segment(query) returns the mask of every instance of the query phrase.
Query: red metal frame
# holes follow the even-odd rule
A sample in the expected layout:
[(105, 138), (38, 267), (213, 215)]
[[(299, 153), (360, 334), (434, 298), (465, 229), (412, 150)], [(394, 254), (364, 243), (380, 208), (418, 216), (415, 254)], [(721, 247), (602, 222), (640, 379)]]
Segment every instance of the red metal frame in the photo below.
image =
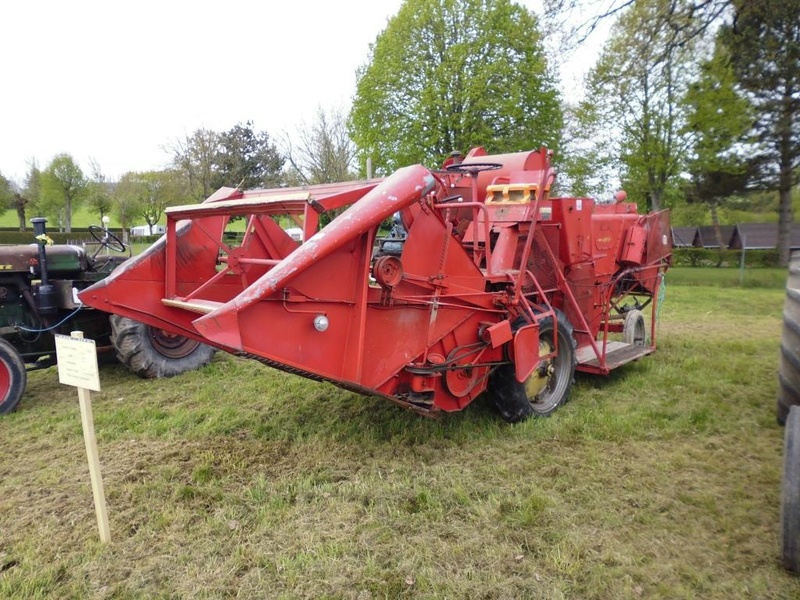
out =
[[(82, 294), (81, 301), (284, 369), (365, 393), (380, 395), (425, 414), (462, 409), (486, 389), (489, 375), (498, 365), (514, 362), (517, 379), (522, 382), (540, 362), (560, 352), (557, 344), (547, 356), (539, 356), (538, 323), (561, 310), (573, 323), (581, 370), (602, 373), (655, 350), (655, 320), (661, 272), (668, 266), (671, 244), (667, 212), (641, 217), (632, 203), (597, 205), (589, 198), (551, 198), (549, 192), (555, 176), (547, 149), (490, 157), (481, 148), (471, 151), (463, 163), (499, 163), (498, 170), (466, 174), (407, 166), (384, 180), (273, 190), (240, 191), (224, 187), (202, 204), (167, 209), (167, 234), (152, 247)], [(609, 336), (620, 330), (620, 320), (632, 301), (650, 305), (650, 345), (621, 355)], [(375, 255), (380, 225), (398, 211), (409, 233), (396, 257), (385, 258)], [(277, 222), (282, 214), (304, 229), (303, 243), (293, 241)], [(242, 239), (231, 243), (225, 232), (233, 217), (246, 218)], [(325, 227), (319, 230), (320, 214), (348, 207)]]

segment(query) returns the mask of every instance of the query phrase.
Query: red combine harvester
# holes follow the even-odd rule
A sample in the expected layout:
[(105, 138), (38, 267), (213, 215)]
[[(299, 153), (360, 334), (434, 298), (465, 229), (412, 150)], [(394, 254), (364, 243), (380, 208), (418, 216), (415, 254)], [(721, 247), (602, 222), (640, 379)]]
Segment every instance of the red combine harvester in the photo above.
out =
[[(662, 274), (670, 261), (671, 237), (667, 211), (639, 216), (634, 203), (597, 204), (590, 198), (550, 198), (550, 188), (555, 178), (548, 149), (494, 156), (477, 147), (461, 162), (433, 172), (419, 165), (403, 168), (384, 180), (269, 190), (221, 189), (201, 204), (167, 209), (167, 233), (155, 245), (79, 295), (84, 304), (165, 329), (290, 372), (366, 394), (382, 396), (425, 415), (463, 409), (484, 391), (508, 422), (550, 413), (566, 400), (577, 370), (601, 374), (655, 351), (657, 304)], [(243, 238), (232, 244), (225, 232), (232, 217), (246, 218)], [(295, 241), (278, 223), (288, 214), (303, 231), (303, 242)], [(377, 238), (380, 225), (393, 216), (400, 234), (389, 240)], [(320, 230), (320, 214), (348, 207)], [(642, 308), (649, 307), (649, 323), (646, 327)]]

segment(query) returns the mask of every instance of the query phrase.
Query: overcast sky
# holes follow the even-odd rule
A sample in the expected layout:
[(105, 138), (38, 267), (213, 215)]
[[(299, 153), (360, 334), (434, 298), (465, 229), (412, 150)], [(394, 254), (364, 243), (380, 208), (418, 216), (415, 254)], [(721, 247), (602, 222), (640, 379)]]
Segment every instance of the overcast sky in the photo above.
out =
[[(221, 131), (248, 120), (275, 138), (294, 131), (301, 121), (312, 121), (318, 106), (348, 108), (355, 88), (355, 69), (366, 61), (369, 45), (399, 8), (403, 0), (301, 0), (261, 1), (229, 0), (218, 2), (172, 0), (125, 2), (110, 0), (4, 0), (0, 6), (0, 51), (3, 83), (0, 98), (0, 173), (21, 183), (32, 157), (43, 167), (59, 152), (70, 153), (88, 174), (90, 158), (97, 161), (105, 174), (114, 179), (126, 171), (164, 168), (170, 156), (161, 148), (201, 127)], [(540, 3), (535, 0), (520, 2), (535, 10)]]

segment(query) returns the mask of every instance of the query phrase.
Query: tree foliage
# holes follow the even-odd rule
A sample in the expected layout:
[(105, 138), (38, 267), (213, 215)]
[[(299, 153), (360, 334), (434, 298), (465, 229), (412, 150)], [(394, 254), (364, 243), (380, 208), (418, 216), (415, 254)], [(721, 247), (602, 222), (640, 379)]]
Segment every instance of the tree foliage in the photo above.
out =
[(11, 181), (0, 173), (0, 214), (13, 205), (15, 189)]
[[(788, 263), (791, 224), (794, 219), (791, 200), (792, 187), (797, 185), (800, 169), (800, 49), (800, 0), (764, 0), (757, 2), (742, 0), (662, 0), (665, 8), (652, 22), (665, 34), (666, 50), (689, 47), (699, 36), (720, 30), (719, 41), (724, 45), (735, 82), (709, 80), (710, 73), (703, 73), (698, 85), (720, 100), (723, 109), (720, 114), (710, 114), (702, 104), (712, 107), (711, 98), (688, 97), (689, 119), (695, 121), (689, 128), (695, 147), (689, 166), (694, 182), (688, 193), (698, 199), (720, 199), (733, 190), (756, 184), (778, 192), (779, 248), (780, 264)], [(586, 17), (580, 21), (584, 35), (575, 36), (580, 40), (602, 20), (618, 13), (634, 12), (643, 0), (613, 0), (598, 5), (587, 0), (554, 0), (546, 5), (549, 16), (563, 19), (580, 11)], [(742, 142), (731, 132), (740, 126), (738, 118), (729, 113), (737, 107), (728, 104), (731, 88), (752, 105), (753, 132), (756, 142), (747, 149), (747, 161), (741, 161)], [(724, 148), (726, 136), (731, 145)]]
[(134, 225), (134, 220), (141, 217), (149, 227), (152, 235), (154, 225), (158, 223), (167, 207), (185, 202), (185, 194), (184, 181), (180, 173), (174, 170), (163, 171), (129, 172), (122, 176), (116, 187), (115, 194), (116, 215), (124, 229)]
[(216, 160), (217, 170), (215, 180), (218, 188), (224, 185), (244, 189), (277, 187), (282, 181), (282, 171), (284, 159), (266, 131), (254, 131), (252, 122), (248, 121), (244, 124), (238, 124), (219, 135), (219, 147)]
[[(699, 77), (690, 84), (684, 99), (684, 107), (687, 113), (685, 131), (689, 137), (692, 152), (687, 161), (687, 169), (690, 177), (686, 190), (686, 200), (691, 203), (704, 203), (710, 210), (712, 223), (717, 229), (720, 239), (718, 209), (731, 195), (742, 193), (749, 187), (753, 173), (749, 163), (752, 140), (750, 134), (754, 119), (753, 108), (749, 101), (738, 91), (736, 78), (731, 63), (729, 51), (724, 45), (717, 43), (712, 57), (701, 63)], [(721, 249), (725, 245), (718, 239)]]
[(736, 16), (732, 23), (721, 28), (721, 40), (728, 46), (738, 84), (755, 108), (756, 119), (754, 133), (758, 141), (757, 152), (751, 161), (751, 166), (758, 169), (768, 186), (779, 193), (779, 224), (778, 245), (780, 265), (788, 265), (791, 227), (793, 219), (791, 192), (800, 179), (800, 0), (765, 0), (754, 2), (734, 0)]
[[(24, 182), (22, 186), (21, 195), (24, 199), (27, 211), (37, 215), (44, 214), (40, 208), (41, 202), (41, 182), (42, 176), (37, 161), (34, 159), (29, 162)], [(27, 219), (25, 223), (20, 223), (21, 231), (24, 231), (27, 224)]]
[(54, 157), (42, 174), (41, 183), (41, 202), (40, 206), (48, 216), (55, 217), (60, 226), (67, 232), (71, 232), (72, 213), (86, 197), (88, 181), (80, 167), (69, 154), (63, 153)]
[(87, 185), (87, 204), (99, 217), (101, 224), (104, 217), (111, 212), (113, 204), (112, 191), (112, 187), (105, 177), (100, 166), (96, 161), (92, 160), (91, 163), (92, 174)]
[(189, 196), (193, 201), (200, 201), (208, 197), (216, 190), (215, 183), (215, 176), (217, 168), (217, 159), (219, 151), (219, 133), (202, 128), (197, 130), (191, 135), (187, 135), (183, 140), (179, 140), (168, 149), (172, 155), (172, 167), (183, 175), (186, 180)]
[(530, 11), (509, 0), (406, 0), (372, 45), (369, 60), (357, 73), (357, 87), (350, 118), (350, 129), (361, 158), (372, 157), (379, 172), (390, 172), (403, 165), (414, 163), (438, 163), (452, 151), (481, 145), (491, 152), (531, 149), (542, 145), (558, 147), (562, 120), (559, 95), (545, 57), (536, 18)]
[(692, 49), (688, 46), (670, 46), (669, 32), (660, 28), (661, 16), (670, 4), (670, 0), (644, 0), (633, 5), (617, 21), (597, 63), (589, 73), (587, 97), (577, 112), (583, 137), (573, 144), (573, 154), (583, 160), (582, 171), (573, 165), (573, 177), (586, 179), (586, 170), (611, 168), (634, 200), (651, 210), (658, 210), (680, 193), (680, 178), (688, 140), (682, 135), (684, 114), (679, 105), (692, 75)]
[[(550, 0), (544, 3), (545, 21), (554, 29), (560, 32), (566, 46), (584, 43), (601, 22), (608, 19), (616, 19), (635, 5), (640, 0), (607, 0), (600, 2), (593, 0)], [(667, 46), (680, 46), (702, 36), (714, 28), (718, 22), (730, 15), (732, 0), (668, 0), (664, 5), (664, 10), (654, 17), (658, 20), (654, 24), (665, 31)]]
[(292, 169), (291, 175), (297, 178), (300, 183), (308, 185), (312, 184), (338, 182), (350, 180), (357, 176), (353, 171), (356, 154), (355, 147), (348, 133), (346, 114), (340, 109), (331, 109), (327, 111), (319, 107), (314, 121), (310, 124), (303, 123), (297, 128), (296, 141), (286, 138), (284, 145), (284, 152)]
[(237, 187), (244, 189), (262, 187), (275, 187), (281, 184), (284, 159), (266, 131), (255, 131), (252, 121), (237, 125), (222, 133), (200, 128), (168, 149), (172, 153), (172, 167), (185, 178), (189, 199), (197, 201), (205, 199), (222, 186)]

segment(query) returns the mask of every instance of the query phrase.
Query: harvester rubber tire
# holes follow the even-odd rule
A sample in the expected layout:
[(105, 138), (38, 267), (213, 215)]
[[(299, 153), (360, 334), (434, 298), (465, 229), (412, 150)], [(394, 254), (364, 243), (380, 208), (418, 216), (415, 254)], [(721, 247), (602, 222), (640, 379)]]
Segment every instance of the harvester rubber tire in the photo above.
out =
[(216, 349), (186, 337), (166, 335), (162, 331), (134, 320), (116, 315), (110, 315), (111, 340), (120, 361), (140, 377), (149, 379), (170, 377), (194, 370), (206, 365), (211, 361)]
[(800, 406), (794, 406), (790, 409), (786, 423), (784, 453), (784, 461), (781, 503), (781, 541), (782, 561), (785, 568), (795, 573), (800, 573)]
[(0, 414), (10, 413), (16, 408), (25, 390), (27, 381), (27, 375), (24, 362), (14, 347), (5, 340), (0, 339)]
[(647, 332), (643, 315), (641, 311), (633, 309), (626, 313), (623, 328), (623, 338), (625, 343), (640, 346), (646, 345)]
[[(516, 381), (514, 364), (502, 364), (490, 377), (488, 397), (502, 418), (509, 423), (519, 422), (533, 416), (545, 417), (553, 413), (556, 409), (567, 401), (574, 379), (576, 363), (576, 344), (573, 334), (573, 327), (561, 311), (555, 310), (558, 323), (558, 354), (544, 367), (553, 369), (543, 390), (532, 397), (527, 390), (532, 381), (537, 375), (539, 368), (523, 383)], [(548, 344), (552, 347), (554, 330), (553, 319), (549, 317), (540, 322), (539, 338), (541, 344)]]
[(784, 304), (780, 360), (779, 365), (779, 383), (777, 403), (777, 419), (780, 424), (784, 424), (791, 406), (800, 404), (800, 252), (794, 252), (791, 258), (786, 287), (786, 296)]

